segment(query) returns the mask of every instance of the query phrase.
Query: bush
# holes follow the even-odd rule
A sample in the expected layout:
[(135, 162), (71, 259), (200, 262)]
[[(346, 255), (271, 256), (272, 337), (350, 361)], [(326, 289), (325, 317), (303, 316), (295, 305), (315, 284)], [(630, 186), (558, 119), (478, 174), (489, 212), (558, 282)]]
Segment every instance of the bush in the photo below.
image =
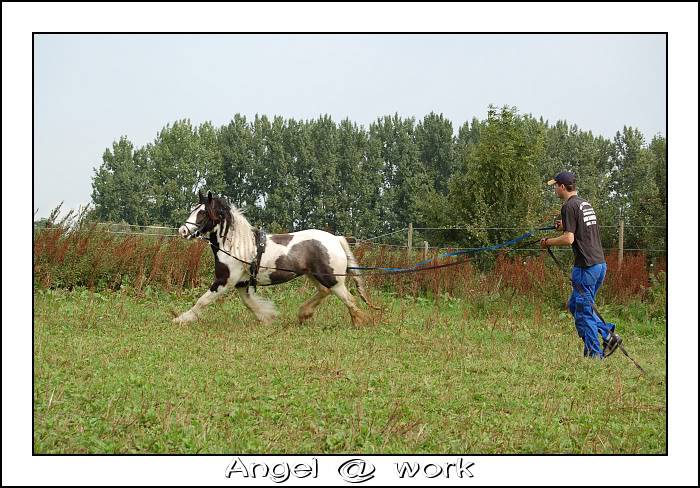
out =
[[(186, 241), (173, 236), (123, 235), (110, 233), (94, 224), (87, 224), (73, 230), (58, 226), (34, 230), (34, 278), (36, 286), (47, 288), (73, 288), (82, 286), (96, 290), (130, 287), (139, 292), (147, 286), (158, 286), (167, 290), (198, 287), (213, 276), (213, 259), (204, 240)], [(551, 306), (563, 307), (571, 291), (569, 280), (544, 253), (529, 255), (505, 251), (485, 257), (440, 257), (450, 249), (431, 252), (426, 258), (435, 258), (424, 266), (460, 263), (453, 266), (414, 273), (384, 273), (370, 270), (363, 272), (366, 283), (370, 286), (402, 296), (429, 296), (439, 301), (443, 297), (474, 297), (498, 294), (507, 296), (520, 295)], [(665, 261), (657, 261), (654, 275), (647, 270), (645, 255), (627, 253), (622, 268), (617, 269), (616, 253), (608, 256), (608, 275), (601, 291), (601, 300), (622, 303), (643, 299), (652, 303), (657, 311), (665, 316)], [(405, 249), (364, 243), (355, 247), (354, 252), (361, 266), (372, 267), (408, 268), (423, 260), (422, 252), (407, 253)]]
[(206, 243), (202, 241), (186, 241), (171, 237), (165, 237), (111, 234), (91, 223), (76, 230), (69, 231), (61, 227), (34, 230), (34, 285), (46, 288), (72, 288), (84, 286), (92, 290), (119, 289), (127, 285), (139, 292), (147, 285), (157, 285), (169, 290), (177, 288), (198, 287), (201, 281), (201, 262)]
[(645, 297), (650, 306), (649, 308), (651, 317), (657, 319), (662, 319), (666, 317), (667, 311), (667, 280), (665, 271), (659, 271), (650, 275), (650, 279), (651, 285), (648, 289)]

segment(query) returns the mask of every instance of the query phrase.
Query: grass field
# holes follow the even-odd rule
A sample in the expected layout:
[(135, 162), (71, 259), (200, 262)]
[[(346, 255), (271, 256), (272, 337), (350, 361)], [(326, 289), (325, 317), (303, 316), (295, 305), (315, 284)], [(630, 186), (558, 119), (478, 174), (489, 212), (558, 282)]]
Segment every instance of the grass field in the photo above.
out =
[(299, 305), (314, 292), (302, 280), (260, 292), (275, 301), (282, 314), (270, 327), (257, 323), (234, 292), (208, 309), (200, 321), (186, 326), (172, 324), (172, 313), (189, 309), (203, 289), (173, 294), (147, 289), (145, 293), (36, 290), (34, 316), (34, 453), (653, 453), (666, 453), (666, 319), (653, 316), (640, 301), (623, 306), (604, 305), (600, 312), (618, 327), (629, 352), (648, 370), (645, 377), (619, 352), (605, 361), (584, 360), (571, 317), (557, 307), (505, 293), (469, 300), (402, 297), (374, 290), (374, 297), (386, 310), (374, 313), (374, 324), (353, 328), (345, 307), (333, 296), (322, 304), (313, 319), (300, 326), (295, 319)]

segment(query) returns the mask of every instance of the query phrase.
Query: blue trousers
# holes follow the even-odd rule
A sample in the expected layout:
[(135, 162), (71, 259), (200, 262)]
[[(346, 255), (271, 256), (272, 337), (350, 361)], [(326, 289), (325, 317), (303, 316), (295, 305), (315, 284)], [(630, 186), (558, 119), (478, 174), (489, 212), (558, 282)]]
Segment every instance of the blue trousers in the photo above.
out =
[(593, 357), (604, 358), (598, 334), (606, 341), (615, 328), (615, 324), (603, 322), (594, 311), (592, 306), (596, 295), (605, 278), (607, 266), (604, 262), (588, 267), (573, 267), (571, 278), (575, 285), (568, 302), (568, 307), (575, 319), (575, 325), (579, 336), (584, 342), (583, 354), (587, 357)]

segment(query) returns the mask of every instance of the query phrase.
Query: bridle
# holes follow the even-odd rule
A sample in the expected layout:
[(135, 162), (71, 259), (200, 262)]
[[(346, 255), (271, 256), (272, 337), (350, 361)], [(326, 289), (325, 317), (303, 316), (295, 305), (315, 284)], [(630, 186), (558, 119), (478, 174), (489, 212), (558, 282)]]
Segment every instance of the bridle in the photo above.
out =
[[(190, 228), (186, 226), (189, 234), (186, 239), (197, 238), (203, 233), (214, 228), (214, 227), (219, 222), (213, 222), (208, 213), (205, 209), (205, 219), (200, 225), (195, 222), (186, 221), (185, 224), (189, 224), (195, 226), (195, 230), (190, 232)], [(209, 224), (212, 224), (210, 229), (204, 230)]]
[(196, 227), (194, 231), (191, 231), (189, 227), (186, 227), (188, 234), (187, 239), (190, 239), (199, 237), (203, 228), (209, 223), (209, 220), (207, 216), (207, 220), (205, 220), (200, 226), (196, 223), (187, 221), (184, 223), (187, 224), (193, 225)]
[[(219, 219), (220, 220), (216, 221), (210, 218), (209, 212), (205, 210), (205, 219), (200, 225), (195, 222), (186, 221), (183, 223), (195, 226), (195, 231), (190, 231), (189, 227), (186, 226), (188, 233), (187, 239), (198, 238), (204, 233), (208, 232), (213, 229), (216, 225), (220, 225), (224, 220), (224, 215), (222, 210), (219, 210)], [(222, 238), (225, 231), (227, 232), (228, 228), (224, 229), (222, 226)], [(207, 229), (210, 223), (211, 227)]]

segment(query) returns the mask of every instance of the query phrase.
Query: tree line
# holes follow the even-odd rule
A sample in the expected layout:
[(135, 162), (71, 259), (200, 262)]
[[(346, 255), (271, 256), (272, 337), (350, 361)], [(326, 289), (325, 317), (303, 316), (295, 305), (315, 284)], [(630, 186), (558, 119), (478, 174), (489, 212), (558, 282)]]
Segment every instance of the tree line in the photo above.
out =
[[(200, 188), (224, 195), (233, 204), (245, 210), (250, 222), (277, 233), (318, 227), (335, 233), (365, 238), (395, 231), (412, 223), (416, 227), (458, 227), (462, 230), (425, 232), (422, 236), (434, 244), (465, 246), (499, 242), (514, 237), (513, 229), (489, 230), (494, 227), (530, 228), (551, 223), (562, 205), (544, 182), (563, 169), (577, 173), (579, 193), (596, 208), (600, 224), (613, 226), (625, 219), (625, 248), (666, 249), (666, 139), (658, 134), (648, 144), (638, 129), (626, 126), (610, 140), (561, 121), (552, 124), (508, 107), (489, 107), (486, 120), (475, 118), (454, 130), (453, 124), (441, 114), (430, 113), (421, 120), (396, 115), (380, 117), (367, 128), (345, 119), (337, 123), (326, 115), (304, 121), (261, 115), (249, 120), (237, 113), (228, 124), (217, 127), (208, 122), (195, 127), (187, 118), (165, 126), (152, 142), (138, 148), (124, 136), (107, 148), (92, 179), (92, 219), (135, 224), (180, 226), (187, 217)], [(604, 247), (614, 247), (617, 237), (616, 228), (603, 228)]]

